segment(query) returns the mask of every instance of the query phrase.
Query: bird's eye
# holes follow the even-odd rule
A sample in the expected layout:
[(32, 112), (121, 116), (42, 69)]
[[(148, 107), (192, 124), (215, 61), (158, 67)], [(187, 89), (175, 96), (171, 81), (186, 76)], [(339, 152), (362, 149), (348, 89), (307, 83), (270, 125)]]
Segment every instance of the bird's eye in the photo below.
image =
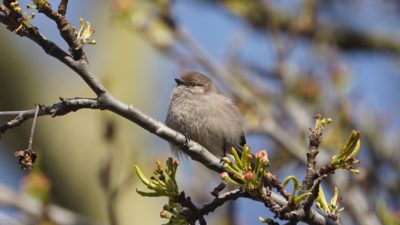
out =
[(196, 83), (192, 81), (193, 82), (188, 83), (191, 84), (189, 85), (193, 87), (196, 86)]

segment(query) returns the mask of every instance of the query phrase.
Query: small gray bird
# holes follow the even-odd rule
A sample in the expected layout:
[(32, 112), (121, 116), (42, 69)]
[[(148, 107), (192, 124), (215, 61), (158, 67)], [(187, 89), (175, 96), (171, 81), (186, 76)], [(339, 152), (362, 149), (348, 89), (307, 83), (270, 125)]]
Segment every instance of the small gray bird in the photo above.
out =
[[(173, 90), (166, 120), (166, 125), (175, 130), (181, 133), (190, 139), (202, 145), (217, 157), (223, 157), (228, 152), (229, 154), (232, 146), (239, 150), (246, 143), (243, 131), (242, 117), (238, 109), (230, 99), (220, 94), (217, 88), (207, 76), (197, 72), (189, 72), (184, 74), (179, 78), (175, 79), (177, 85)], [(182, 153), (177, 146), (171, 144), (172, 151), (179, 157)]]

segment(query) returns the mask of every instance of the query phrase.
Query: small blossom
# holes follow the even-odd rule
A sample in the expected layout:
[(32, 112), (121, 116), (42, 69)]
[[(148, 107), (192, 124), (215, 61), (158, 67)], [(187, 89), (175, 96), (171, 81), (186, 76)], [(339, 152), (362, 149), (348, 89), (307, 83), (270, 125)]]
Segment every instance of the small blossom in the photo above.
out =
[(92, 36), (95, 32), (95, 30), (91, 28), (90, 22), (86, 21), (86, 27), (84, 21), (81, 17), (80, 20), (80, 27), (77, 38), (78, 39), (80, 40), (82, 44), (96, 44), (96, 41), (90, 38), (92, 37)]
[(256, 153), (256, 158), (260, 159), (261, 162), (266, 163), (264, 162), (269, 162), (268, 155), (266, 151), (267, 150), (261, 150)]

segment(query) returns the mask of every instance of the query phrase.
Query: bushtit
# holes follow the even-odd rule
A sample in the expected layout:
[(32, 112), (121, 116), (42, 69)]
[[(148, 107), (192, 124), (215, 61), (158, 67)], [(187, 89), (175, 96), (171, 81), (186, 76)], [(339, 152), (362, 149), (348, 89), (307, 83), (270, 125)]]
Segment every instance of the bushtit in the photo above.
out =
[[(217, 88), (207, 76), (197, 72), (189, 72), (184, 74), (179, 78), (175, 79), (177, 85), (173, 90), (166, 120), (166, 125), (175, 130), (181, 133), (190, 139), (202, 145), (217, 157), (222, 157), (234, 147), (240, 150), (245, 143), (245, 139), (242, 126), (242, 118), (240, 112), (230, 99), (220, 94)], [(182, 153), (176, 145), (171, 145), (172, 151), (179, 157)]]

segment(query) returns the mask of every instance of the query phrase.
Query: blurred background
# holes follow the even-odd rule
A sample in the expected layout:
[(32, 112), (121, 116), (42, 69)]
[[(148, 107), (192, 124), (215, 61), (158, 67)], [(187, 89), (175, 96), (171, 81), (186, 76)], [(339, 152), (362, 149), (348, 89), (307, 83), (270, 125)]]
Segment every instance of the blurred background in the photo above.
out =
[[(334, 120), (326, 129), (317, 161), (322, 165), (340, 148), (352, 128), (361, 131), (360, 175), (351, 174), (347, 171), (339, 171), (323, 184), (329, 197), (334, 186), (338, 186), (342, 205), (346, 209), (341, 214), (343, 224), (400, 224), (400, 138), (400, 90), (400, 30), (400, 3), (394, 0), (333, 0), (329, 1), (307, 0), (222, 0), (218, 1), (182, 0), (162, 0), (154, 1), (114, 0), (110, 1), (88, 0), (83, 1), (70, 1), (66, 17), (75, 27), (79, 27), (79, 18), (89, 21), (96, 32), (93, 37), (98, 44), (85, 47), (90, 69), (115, 97), (134, 106), (154, 118), (164, 121), (174, 80), (183, 71), (194, 70), (203, 72), (215, 80), (223, 93), (231, 97), (240, 108), (245, 120), (247, 140), (253, 151), (264, 149), (268, 151), (271, 163), (270, 169), (281, 180), (292, 174), (303, 180), (305, 173), (305, 153), (308, 143), (308, 129), (313, 126), (313, 116), (319, 113)], [(17, 192), (24, 192), (72, 211), (97, 224), (160, 224), (168, 222), (158, 217), (167, 199), (140, 197), (135, 189), (146, 190), (134, 175), (133, 165), (138, 164), (149, 176), (157, 160), (164, 161), (171, 155), (168, 143), (130, 122), (108, 112), (89, 110), (82, 110), (62, 117), (39, 117), (33, 146), (39, 155), (39, 161), (32, 172), (20, 170), (13, 152), (27, 147), (31, 121), (7, 131), (0, 140), (0, 184)], [(37, 45), (8, 31), (1, 24), (0, 41), (0, 111), (32, 109), (36, 103), (50, 105), (58, 101), (58, 97), (94, 97), (90, 90), (76, 74), (58, 61), (45, 54)], [(218, 176), (197, 163), (184, 158), (178, 171), (179, 186), (199, 205), (211, 200), (210, 193), (218, 182)], [(233, 223), (226, 210), (222, 208), (206, 218), (209, 224), (257, 224), (259, 216), (271, 218), (271, 214), (262, 204), (240, 199), (235, 210), (236, 219)], [(54, 23), (36, 11), (36, 16), (31, 22), (48, 38), (67, 50)], [(21, 217), (19, 212), (3, 206), (0, 210), (0, 218), (7, 218), (11, 221)], [(19, 1), (24, 11), (34, 12), (23, 7), (31, 1)], [(60, 1), (51, 0), (55, 10)], [(2, 124), (11, 118), (0, 118)]]

